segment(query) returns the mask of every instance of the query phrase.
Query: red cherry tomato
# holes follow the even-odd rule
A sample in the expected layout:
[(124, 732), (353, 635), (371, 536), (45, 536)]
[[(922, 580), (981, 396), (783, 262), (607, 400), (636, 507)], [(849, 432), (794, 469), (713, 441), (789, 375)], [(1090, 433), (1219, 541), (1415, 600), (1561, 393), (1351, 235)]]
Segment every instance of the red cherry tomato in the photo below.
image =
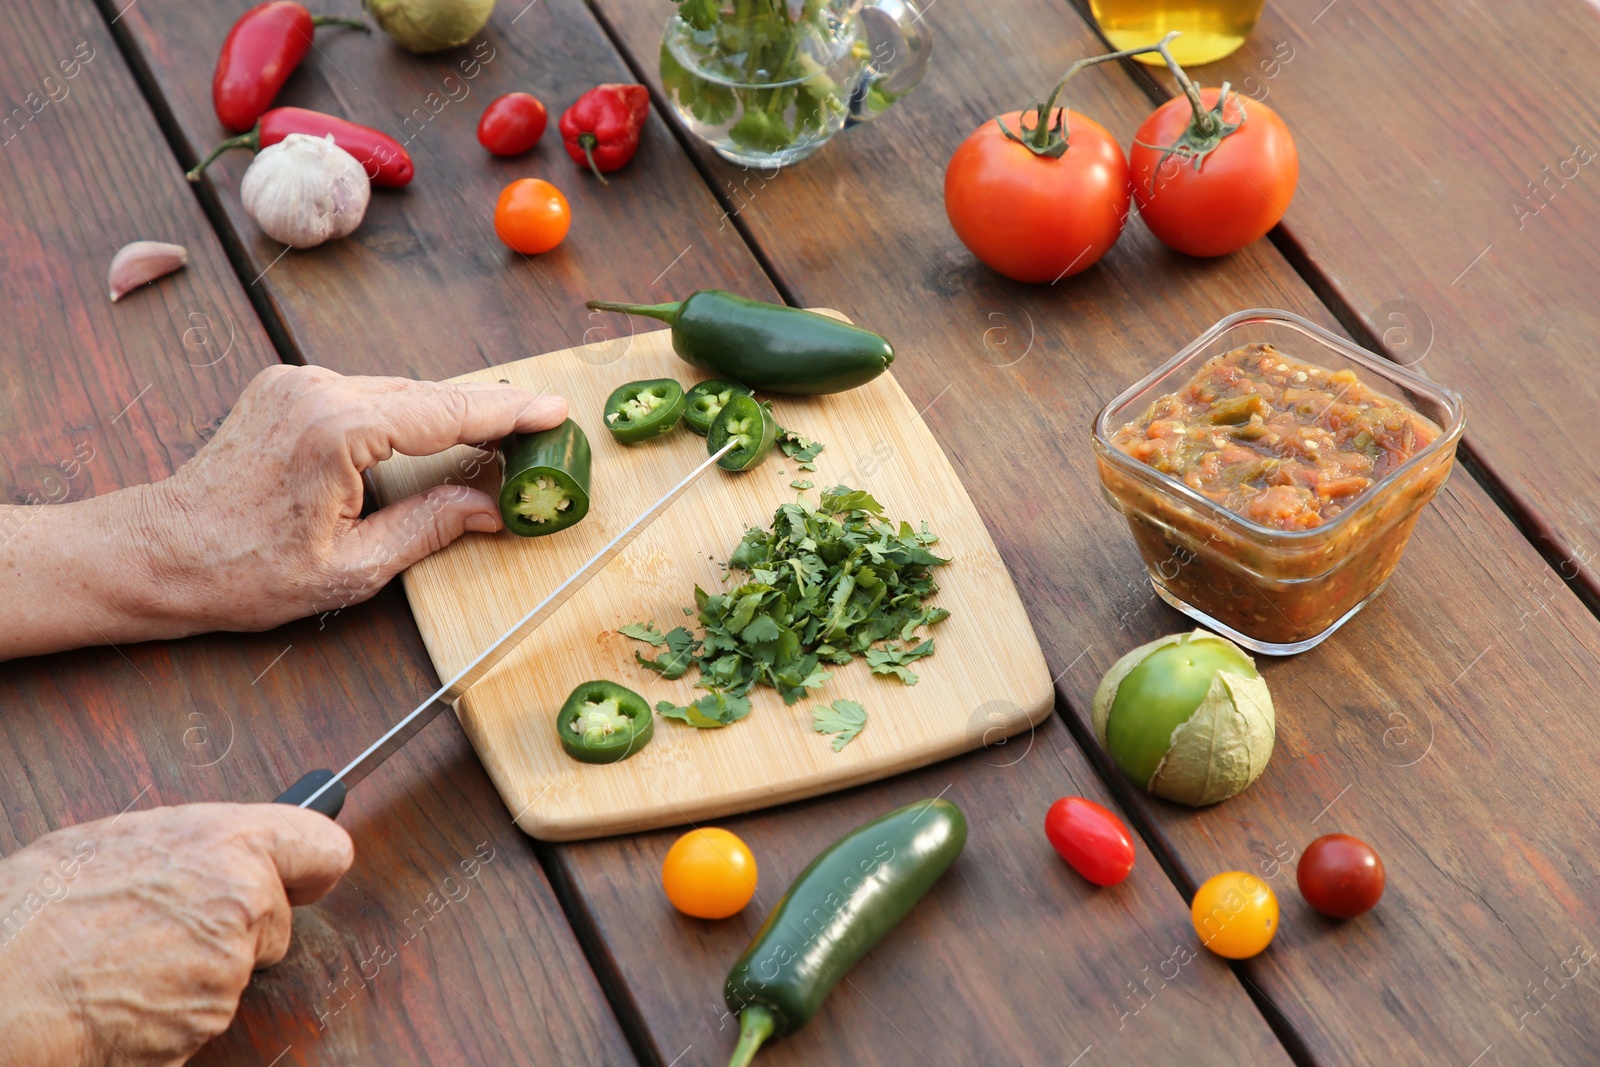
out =
[(1057, 159), (1038, 153), (1005, 135), (998, 122), (1022, 136), (1024, 114), (1032, 131), (1037, 112), (1010, 112), (979, 127), (953, 154), (945, 175), (944, 196), (947, 215), (958, 237), (977, 258), (1003, 275), (1022, 282), (1052, 282), (1080, 272), (1097, 262), (1118, 239), (1130, 209), (1129, 167), (1120, 146), (1104, 127), (1075, 111), (1066, 111), (1068, 147)]
[(1331, 918), (1348, 919), (1363, 914), (1377, 904), (1387, 886), (1384, 864), (1370, 845), (1346, 834), (1330, 834), (1318, 838), (1308, 846), (1298, 861), (1296, 874), (1298, 886), (1304, 898), (1313, 909)]
[[(1298, 156), (1294, 141), (1280, 117), (1266, 104), (1231, 93), (1221, 118), (1240, 125), (1202, 159), (1187, 159), (1177, 153), (1163, 158), (1165, 147), (1182, 137), (1195, 117), (1187, 96), (1178, 96), (1160, 107), (1138, 128), (1130, 154), (1134, 197), (1146, 225), (1163, 243), (1180, 252), (1207, 257), (1228, 254), (1259, 239), (1281, 220), (1294, 194), (1298, 176)], [(1219, 89), (1199, 90), (1205, 108), (1215, 108)]]
[(477, 126), (477, 137), (481, 144), (492, 153), (501, 156), (517, 156), (531, 149), (546, 129), (548, 118), (545, 106), (535, 97), (527, 93), (513, 92), (496, 98), (487, 105)]
[(1084, 878), (1098, 886), (1112, 886), (1124, 880), (1135, 864), (1135, 851), (1127, 828), (1117, 815), (1095, 802), (1079, 797), (1067, 797), (1057, 800), (1048, 810), (1045, 821), (1045, 832), (1054, 849)]

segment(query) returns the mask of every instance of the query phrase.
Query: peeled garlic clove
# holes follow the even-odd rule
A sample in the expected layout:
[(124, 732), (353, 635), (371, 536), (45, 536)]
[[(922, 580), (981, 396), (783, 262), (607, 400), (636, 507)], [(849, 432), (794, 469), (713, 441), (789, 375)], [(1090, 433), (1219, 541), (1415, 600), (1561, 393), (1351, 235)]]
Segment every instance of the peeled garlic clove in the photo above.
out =
[(352, 232), (361, 222), (370, 197), (370, 181), (363, 166), (350, 154), (336, 145), (331, 134), (322, 139), (302, 134), (289, 134), (285, 139), (258, 152), (241, 181), (240, 194), (243, 207), (269, 237), (296, 248), (309, 248)]
[(161, 242), (140, 240), (127, 244), (116, 253), (109, 268), (108, 281), (110, 299), (115, 302), (134, 289), (152, 282), (185, 266), (189, 257), (185, 246)]

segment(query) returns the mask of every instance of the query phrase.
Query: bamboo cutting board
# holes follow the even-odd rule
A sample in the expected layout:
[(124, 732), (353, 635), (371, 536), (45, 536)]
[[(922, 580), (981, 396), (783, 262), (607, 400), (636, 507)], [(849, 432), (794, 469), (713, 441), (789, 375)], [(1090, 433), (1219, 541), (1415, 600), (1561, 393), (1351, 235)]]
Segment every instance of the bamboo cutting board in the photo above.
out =
[[(461, 723), (518, 825), (536, 839), (571, 840), (690, 823), (806, 797), (915, 768), (1008, 737), (1039, 722), (1053, 708), (1052, 687), (1042, 653), (1009, 575), (967, 493), (914, 407), (889, 373), (863, 387), (830, 397), (773, 397), (779, 422), (826, 444), (810, 474), (776, 451), (760, 468), (738, 474), (712, 469), (464, 697), (457, 707)], [(727, 579), (723, 564), (749, 525), (767, 527), (777, 506), (796, 497), (796, 480), (866, 489), (884, 505), (890, 520), (927, 521), (941, 539), (933, 549), (953, 562), (937, 570), (937, 603), (953, 614), (933, 629), (937, 653), (914, 663), (919, 685), (871, 674), (863, 659), (837, 668), (828, 684), (790, 708), (770, 688), (753, 688), (750, 716), (726, 728), (702, 730), (658, 717), (653, 740), (637, 755), (613, 765), (586, 765), (565, 756), (553, 728), (555, 713), (574, 686), (597, 677), (617, 681), (655, 702), (687, 703), (699, 696), (695, 670), (672, 682), (635, 664), (635, 649), (653, 657), (658, 651), (615, 632), (625, 624), (653, 619), (663, 632), (680, 624), (699, 632), (689, 615), (695, 584), (714, 592), (740, 583), (740, 571)], [(682, 429), (640, 446), (619, 446), (603, 426), (602, 407), (611, 390), (626, 381), (673, 376), (687, 387), (708, 376), (677, 359), (663, 330), (536, 357), (461, 376), (460, 381), (505, 379), (532, 391), (564, 395), (594, 448), (590, 513), (578, 526), (545, 538), (469, 535), (406, 571), (403, 585), (439, 676), (453, 676), (706, 455), (705, 439)], [(463, 447), (432, 457), (395, 456), (373, 472), (379, 498), (387, 504), (449, 480), (498, 493), (498, 467), (474, 449)], [(840, 698), (856, 699), (869, 711), (867, 727), (839, 753), (812, 726), (811, 707)]]

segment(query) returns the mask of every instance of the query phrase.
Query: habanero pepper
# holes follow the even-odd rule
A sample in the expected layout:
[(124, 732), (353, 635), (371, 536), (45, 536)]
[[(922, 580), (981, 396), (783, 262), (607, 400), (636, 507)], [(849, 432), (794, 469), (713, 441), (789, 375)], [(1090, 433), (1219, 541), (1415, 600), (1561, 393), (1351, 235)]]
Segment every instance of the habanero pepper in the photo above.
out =
[(558, 125), (566, 151), (575, 163), (588, 166), (603, 183), (607, 183), (603, 174), (621, 169), (634, 156), (649, 109), (649, 95), (645, 86), (637, 84), (605, 83), (589, 90), (561, 115)]
[(363, 166), (371, 183), (376, 186), (397, 187), (407, 185), (414, 176), (414, 162), (402, 145), (393, 138), (377, 130), (336, 117), (298, 107), (281, 107), (266, 111), (252, 131), (220, 142), (187, 176), (191, 182), (198, 182), (204, 169), (226, 150), (243, 147), (255, 151), (283, 141), (290, 133), (301, 133), (320, 139), (331, 134), (336, 145), (351, 155)]
[(213, 76), (213, 103), (218, 118), (226, 128), (239, 134), (250, 130), (270, 107), (286, 80), (310, 51), (315, 26), (335, 24), (371, 31), (360, 19), (313, 15), (302, 5), (292, 0), (269, 0), (249, 9), (234, 23), (222, 46)]
[(505, 464), (499, 502), (502, 517), (509, 531), (523, 537), (550, 535), (577, 524), (585, 517), (589, 508), (591, 448), (583, 429), (570, 418), (558, 426), (531, 434), (512, 434), (499, 448)]
[(832, 988), (852, 966), (899, 923), (961, 853), (967, 838), (967, 823), (959, 807), (946, 800), (934, 798), (905, 806), (855, 829), (817, 856), (778, 902), (726, 978), (724, 1002), (740, 1019), (740, 1036), (729, 1067), (748, 1067), (763, 1042), (795, 1032), (813, 1017)]
[(589, 310), (612, 311), (655, 318), (670, 324), (674, 351), (686, 362), (763, 391), (796, 394), (827, 394), (855, 388), (879, 376), (895, 358), (893, 348), (885, 338), (844, 321), (805, 310), (751, 300), (715, 289), (697, 291), (681, 302), (652, 305), (637, 305), (591, 300), (585, 305)]

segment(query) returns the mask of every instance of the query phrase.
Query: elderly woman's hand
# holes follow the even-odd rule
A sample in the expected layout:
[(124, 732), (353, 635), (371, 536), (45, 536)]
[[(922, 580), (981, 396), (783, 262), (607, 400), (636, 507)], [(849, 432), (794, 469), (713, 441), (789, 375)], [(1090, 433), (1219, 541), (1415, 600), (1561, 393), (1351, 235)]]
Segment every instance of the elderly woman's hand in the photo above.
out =
[(0, 659), (87, 644), (172, 637), (210, 630), (258, 630), (367, 599), (402, 569), (469, 531), (489, 533), (502, 526), (496, 501), (462, 484), (443, 485), (362, 518), (362, 473), (395, 452), (423, 456), (460, 444), (487, 444), (513, 431), (529, 432), (557, 425), (567, 416), (565, 399), (533, 395), (510, 385), (433, 383), (394, 378), (345, 377), (324, 369), (282, 365), (264, 370), (251, 382), (214, 438), (171, 479), (72, 504), (0, 510), (0, 566), (7, 589), (8, 613), (0, 613)]
[(284, 805), (200, 804), (130, 813), (57, 831), (0, 860), (0, 1059), (9, 1064), (59, 1065), (120, 1064), (154, 1067), (182, 1062), (229, 1025), (253, 969), (282, 960), (290, 944), (291, 906), (309, 903), (329, 892), (353, 862), (352, 841), (341, 827), (319, 814)]

